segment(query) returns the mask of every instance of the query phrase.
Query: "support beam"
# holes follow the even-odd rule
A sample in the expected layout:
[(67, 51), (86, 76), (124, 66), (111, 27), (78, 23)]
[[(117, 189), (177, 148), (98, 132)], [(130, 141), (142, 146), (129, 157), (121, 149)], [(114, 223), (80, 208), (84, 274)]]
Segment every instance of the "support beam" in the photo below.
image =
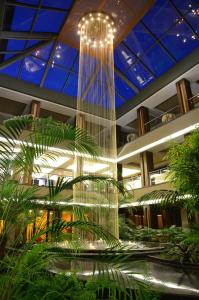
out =
[(58, 34), (50, 33), (44, 33), (28, 32), (24, 32), (6, 31), (1, 31), (0, 34), (0, 39), (4, 39), (8, 40), (8, 39), (31, 40), (51, 40), (56, 39), (57, 35)]
[(53, 7), (46, 6), (38, 7), (38, 5), (29, 4), (27, 3), (23, 3), (17, 2), (7, 1), (6, 4), (8, 6), (17, 7), (32, 8), (32, 9), (45, 10), (59, 12), (64, 12), (65, 14), (66, 10), (64, 9)]
[(180, 107), (181, 113), (185, 114), (186, 113), (190, 111), (192, 107), (191, 106), (191, 102), (189, 100), (192, 96), (191, 88), (190, 86), (190, 82), (188, 80), (183, 78), (184, 79), (182, 79), (176, 83), (177, 94), (178, 100)]
[(148, 151), (146, 151), (140, 154), (140, 159), (141, 175), (142, 187), (146, 187), (150, 186), (150, 180), (149, 173), (154, 170), (153, 157), (153, 153)]
[(29, 55), (37, 49), (47, 45), (52, 41), (44, 41), (46, 42), (41, 42), (23, 51), (23, 53), (18, 54), (12, 57), (7, 60), (2, 62), (0, 65), (0, 70), (6, 67), (19, 60), (24, 58)]
[(150, 124), (148, 123), (149, 121), (149, 111), (147, 107), (142, 106), (140, 107), (139, 107), (137, 111), (138, 127), (138, 132), (139, 136), (141, 136), (150, 131)]

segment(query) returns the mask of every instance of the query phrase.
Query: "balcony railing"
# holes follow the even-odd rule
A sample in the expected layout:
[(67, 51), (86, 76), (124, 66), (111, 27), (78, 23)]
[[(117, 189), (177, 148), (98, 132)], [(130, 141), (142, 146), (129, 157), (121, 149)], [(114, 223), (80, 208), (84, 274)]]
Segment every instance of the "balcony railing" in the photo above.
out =
[(167, 111), (154, 118), (148, 122), (145, 123), (145, 127), (149, 130), (147, 131), (151, 131), (159, 127), (160, 127), (165, 124), (170, 122), (179, 117), (182, 113), (180, 112), (180, 108), (178, 104)]
[(192, 109), (199, 107), (199, 94), (198, 94), (196, 95), (195, 95), (189, 99), (189, 102)]
[(123, 184), (126, 189), (130, 191), (131, 190), (137, 189), (142, 187), (141, 179), (141, 175), (136, 175), (138, 176), (134, 176), (130, 178), (126, 179), (123, 180)]
[(149, 173), (150, 183), (151, 186), (166, 182), (168, 181), (167, 174), (168, 176), (168, 168), (163, 168), (156, 170)]

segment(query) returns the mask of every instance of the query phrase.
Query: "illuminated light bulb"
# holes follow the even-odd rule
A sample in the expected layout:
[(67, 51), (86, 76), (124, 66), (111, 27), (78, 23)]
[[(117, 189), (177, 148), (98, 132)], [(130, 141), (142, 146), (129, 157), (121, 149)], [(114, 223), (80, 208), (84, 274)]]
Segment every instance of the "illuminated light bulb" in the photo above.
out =
[(78, 25), (79, 29), (81, 26), (80, 22)]
[(114, 25), (114, 22), (112, 20), (111, 24)]
[(105, 18), (103, 21), (103, 23), (106, 23), (107, 22)]
[(186, 43), (187, 41), (187, 39), (185, 37), (183, 40), (183, 43)]
[(85, 17), (84, 18), (83, 16), (82, 21), (85, 21)]
[(102, 16), (101, 15), (101, 13), (98, 13), (98, 17)]
[(76, 32), (78, 33), (79, 36), (81, 33), (81, 31)]
[(92, 14), (90, 12), (89, 16), (92, 17)]
[(193, 35), (190, 37), (195, 40), (197, 38), (195, 37), (197, 36)]
[(178, 37), (181, 35), (178, 33), (175, 35)]
[(91, 21), (94, 21), (94, 18), (92, 16)]
[(109, 16), (106, 16), (107, 21), (109, 18)]
[(89, 21), (87, 20), (84, 22), (87, 24), (89, 24)]
[(113, 30), (114, 33), (117, 31), (115, 27)]

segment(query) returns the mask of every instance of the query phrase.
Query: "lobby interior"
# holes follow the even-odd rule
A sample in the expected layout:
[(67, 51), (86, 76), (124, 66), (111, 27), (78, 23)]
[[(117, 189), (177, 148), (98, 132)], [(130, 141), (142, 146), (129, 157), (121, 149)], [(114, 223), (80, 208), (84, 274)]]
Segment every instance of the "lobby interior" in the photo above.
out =
[[(179, 155), (186, 152), (177, 147), (194, 147), (193, 170), (199, 169), (199, 137), (197, 128), (199, 123), (199, 0), (150, 0), (146, 1), (118, 0), (2, 0), (0, 4), (0, 135), (1, 162), (0, 183), (3, 188), (5, 179), (25, 189), (37, 188), (36, 198), (30, 200), (32, 206), (25, 206), (23, 213), (26, 217), (26, 223), (20, 232), (22, 240), (16, 248), (31, 244), (52, 246), (55, 242), (51, 231), (55, 223), (69, 224), (62, 230), (67, 236), (68, 242), (59, 241), (67, 253), (73, 235), (75, 248), (80, 238), (84, 241), (78, 246), (84, 260), (93, 253), (98, 259), (98, 245), (101, 252), (109, 250), (102, 241), (104, 235), (106, 244), (109, 236), (132, 246), (128, 251), (121, 246), (127, 265), (131, 262), (131, 276), (135, 282), (126, 285), (125, 291), (112, 293), (92, 299), (152, 299), (150, 295), (136, 295), (136, 281), (152, 286), (150, 293), (160, 292), (161, 299), (197, 299), (199, 292), (198, 280), (199, 276), (199, 242), (196, 238), (199, 228), (199, 180), (196, 174), (186, 171), (190, 157), (184, 160), (184, 175), (197, 177), (195, 187), (185, 190), (188, 185), (187, 181), (182, 182), (182, 189), (175, 177), (179, 173), (183, 181), (182, 159), (180, 164), (181, 172), (177, 169), (177, 149)], [(73, 147), (64, 142), (50, 143), (32, 158), (30, 169), (16, 172), (24, 145), (29, 149), (45, 142), (43, 138), (36, 140), (35, 130), (38, 120), (48, 120), (70, 130), (78, 128), (90, 136), (96, 144), (97, 156), (86, 146), (87, 140), (78, 147), (79, 140), (75, 141)], [(1, 239), (0, 246), (5, 248), (4, 254), (12, 252), (19, 237), (19, 230), (13, 224), (24, 221), (14, 215), (18, 221), (12, 224), (12, 234), (7, 234), (5, 246)], [(8, 215), (8, 207), (4, 205), (7, 195), (2, 187), (0, 193), (0, 240), (6, 230), (5, 210)], [(93, 262), (76, 263), (74, 268), (81, 269), (80, 281), (86, 282), (95, 267)], [(73, 228), (80, 217), (80, 222), (91, 223), (103, 228), (107, 234), (97, 237), (97, 231), (82, 233), (85, 227)], [(70, 184), (54, 197), (47, 192), (60, 181), (67, 183), (85, 175), (84, 182)], [(32, 120), (19, 136), (16, 124), (11, 131), (9, 120), (19, 120), (29, 116)], [(177, 250), (167, 255), (168, 249), (182, 246), (191, 252), (189, 258), (182, 261)], [(5, 153), (12, 138), (15, 144), (12, 152), (6, 158), (12, 166), (6, 169), (10, 177), (5, 177)], [(66, 272), (68, 265), (63, 262), (57, 262), (51, 271), (57, 274)], [(195, 244), (187, 241), (188, 232), (194, 236)], [(4, 299), (16, 299), (14, 294), (9, 297), (5, 294)], [(147, 265), (149, 272), (147, 280), (144, 269)], [(35, 145), (31, 139), (31, 131), (35, 136)], [(146, 266), (137, 265), (140, 259)], [(60, 299), (79, 299), (71, 296)], [(20, 299), (30, 299), (21, 294)], [(49, 299), (41, 296), (34, 299)], [(128, 293), (132, 288), (133, 294)]]

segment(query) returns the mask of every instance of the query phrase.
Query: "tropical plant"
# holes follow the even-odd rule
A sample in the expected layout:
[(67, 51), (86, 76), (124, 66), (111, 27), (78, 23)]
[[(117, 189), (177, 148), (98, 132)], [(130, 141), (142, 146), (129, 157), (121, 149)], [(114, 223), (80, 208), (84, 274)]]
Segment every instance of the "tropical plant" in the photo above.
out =
[[(29, 243), (24, 243), (23, 232), (31, 217), (27, 213), (28, 210), (34, 208), (35, 202), (35, 198), (38, 198), (38, 187), (21, 186), (15, 178), (22, 173), (27, 176), (34, 170), (33, 161), (44, 154), (51, 157), (48, 151), (50, 149), (54, 159), (58, 149), (54, 148), (61, 143), (65, 145), (65, 148), (71, 151), (75, 150), (95, 157), (97, 153), (96, 147), (92, 139), (79, 129), (63, 124), (54, 122), (50, 119), (34, 119), (30, 116), (22, 116), (6, 121), (4, 128), (0, 128), (1, 141), (0, 145), (1, 157), (0, 165), (1, 169), (0, 180), (0, 208), (1, 214), (0, 219), (4, 221), (4, 227), (0, 235), (2, 259), (0, 263), (0, 292), (2, 300), (23, 299), (60, 299), (101, 299), (99, 292), (103, 294), (103, 289), (109, 288), (109, 293), (107, 299), (115, 299), (116, 292), (121, 295), (121, 284), (118, 284), (116, 278), (104, 277), (99, 281), (94, 281), (84, 287), (75, 276), (56, 275), (56, 276), (49, 275), (47, 270), (48, 266), (58, 254), (61, 250), (56, 247), (52, 242), (56, 242), (62, 240), (65, 236), (64, 230), (70, 228), (77, 228), (82, 230), (91, 232), (106, 241), (110, 247), (119, 246), (118, 240), (100, 226), (81, 218), (78, 220), (67, 222), (62, 221), (57, 218), (51, 225), (37, 231), (33, 236)], [(110, 178), (102, 177), (86, 176), (88, 177), (79, 177), (65, 183), (62, 179), (58, 179), (56, 185), (50, 184), (49, 189), (49, 193), (43, 197), (44, 202), (49, 200), (52, 204), (57, 205), (58, 196), (63, 190), (71, 188), (75, 184), (89, 180), (102, 183), (106, 185), (109, 184), (116, 186), (123, 194), (124, 190), (122, 185)], [(38, 246), (36, 242), (38, 237), (48, 233), (51, 235), (51, 243), (44, 242)], [(122, 291), (125, 295), (126, 291), (123, 285)], [(136, 291), (136, 299), (144, 299), (139, 297)], [(70, 260), (71, 249), (67, 254)], [(15, 247), (6, 249), (5, 245)], [(16, 249), (16, 245), (20, 246), (19, 250)], [(119, 296), (119, 299), (126, 299)]]

